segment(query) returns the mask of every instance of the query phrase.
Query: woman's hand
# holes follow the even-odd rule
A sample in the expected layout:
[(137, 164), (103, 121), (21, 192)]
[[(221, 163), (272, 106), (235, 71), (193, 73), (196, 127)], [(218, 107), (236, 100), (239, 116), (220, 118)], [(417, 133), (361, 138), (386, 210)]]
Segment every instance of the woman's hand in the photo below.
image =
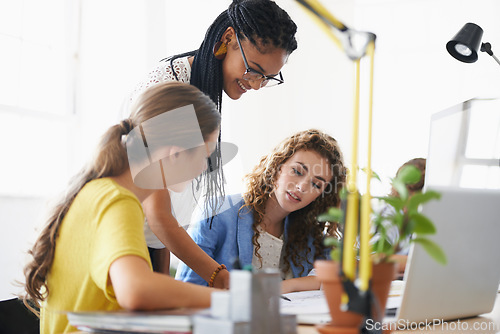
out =
[(230, 274), (228, 270), (226, 269), (222, 269), (217, 275), (214, 280), (214, 287), (217, 288), (222, 289), (226, 289), (226, 290), (230, 288)]
[(282, 281), (281, 286), (281, 293), (283, 294), (293, 292), (303, 291), (318, 290), (320, 289), (321, 285), (320, 281), (318, 280), (316, 276), (308, 276), (304, 277), (293, 278)]

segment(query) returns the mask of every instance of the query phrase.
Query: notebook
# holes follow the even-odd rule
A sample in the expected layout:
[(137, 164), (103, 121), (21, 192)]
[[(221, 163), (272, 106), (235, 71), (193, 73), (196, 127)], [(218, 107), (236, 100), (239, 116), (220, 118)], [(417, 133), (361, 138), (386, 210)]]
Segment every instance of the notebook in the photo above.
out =
[(71, 325), (83, 331), (114, 333), (134, 333), (191, 334), (193, 325), (192, 320), (193, 315), (205, 314), (209, 314), (209, 309), (174, 309), (170, 310), (148, 312), (112, 311), (84, 312), (67, 312), (67, 318)]
[(402, 291), (401, 305), (395, 313), (395, 317), (386, 316), (383, 322), (396, 322), (400, 324), (420, 322), (432, 322), (470, 317), (490, 312), (494, 305), (500, 282), (500, 190), (474, 189), (443, 187), (433, 187), (433, 189), (441, 193), (442, 197), (440, 201), (431, 201), (423, 206), (422, 213), (428, 217), (436, 224), (437, 234), (429, 238), (442, 247), (447, 257), (447, 266), (440, 265), (430, 257), (420, 245), (412, 244), (405, 272), (404, 283), (401, 287)]

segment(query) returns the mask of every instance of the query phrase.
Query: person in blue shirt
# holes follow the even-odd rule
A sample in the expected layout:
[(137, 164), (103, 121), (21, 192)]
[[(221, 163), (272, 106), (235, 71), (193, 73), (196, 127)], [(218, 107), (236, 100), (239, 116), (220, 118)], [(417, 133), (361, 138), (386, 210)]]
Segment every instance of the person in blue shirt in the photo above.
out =
[[(196, 223), (191, 225), (189, 232), (194, 241), (211, 257), (231, 270), (236, 262), (242, 267), (250, 265), (255, 269), (268, 268), (278, 268), (284, 280), (282, 287), (282, 293), (304, 290), (319, 289), (319, 283), (313, 276), (307, 277), (313, 268), (314, 260), (326, 258), (329, 250), (323, 245), (324, 235), (340, 236), (338, 223), (321, 223), (315, 218), (330, 207), (338, 207), (340, 203), (339, 193), (345, 182), (346, 172), (341, 151), (336, 140), (323, 132), (314, 129), (299, 132), (284, 140), (268, 155), (263, 157), (250, 174), (245, 176), (246, 190), (243, 194), (227, 196), (218, 214), (210, 218), (206, 212), (198, 212), (195, 216)], [(176, 279), (206, 285), (206, 281), (181, 262), (177, 271)]]

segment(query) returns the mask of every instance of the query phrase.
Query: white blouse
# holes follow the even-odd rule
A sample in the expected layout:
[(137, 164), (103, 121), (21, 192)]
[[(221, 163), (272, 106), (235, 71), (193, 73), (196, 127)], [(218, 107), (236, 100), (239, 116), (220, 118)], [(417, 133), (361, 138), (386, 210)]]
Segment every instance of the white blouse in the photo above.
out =
[(283, 240), (283, 234), (278, 238), (272, 235), (267, 232), (259, 225), (256, 227), (260, 234), (257, 241), (260, 245), (259, 253), (262, 258), (262, 266), (259, 259), (254, 252), (252, 261), (252, 265), (254, 269), (273, 268), (280, 269), (281, 257), (281, 253), (284, 241)]
[[(289, 279), (294, 277), (290, 269), (283, 277), (283, 273), (281, 273), (281, 268), (283, 264), (282, 256), (282, 252), (284, 241), (284, 236), (282, 235), (278, 238), (274, 236), (263, 230), (263, 229), (260, 225), (256, 227), (260, 234), (258, 239), (258, 243), (260, 244), (259, 254), (261, 255), (262, 259), (262, 266), (258, 257), (253, 252), (252, 264), (253, 268), (259, 269), (268, 268), (275, 268), (279, 270), (281, 274), (283, 279)], [(308, 276), (316, 276), (316, 272), (313, 268), (308, 274)]]
[[(148, 88), (160, 83), (174, 81), (178, 81), (175, 77), (170, 64), (170, 60), (166, 60), (160, 62), (135, 88), (125, 101), (122, 107), (122, 119), (129, 117), (131, 107), (142, 93)], [(172, 212), (181, 226), (186, 227), (190, 224), (191, 216), (196, 206), (196, 199), (200, 197), (200, 192), (193, 193), (191, 185), (188, 185), (182, 193), (170, 192)], [(173, 60), (173, 67), (180, 82), (189, 83), (191, 74), (191, 67), (187, 57), (182, 57)], [(152, 248), (163, 248), (165, 247), (151, 230), (146, 220), (143, 228), (148, 246)]]

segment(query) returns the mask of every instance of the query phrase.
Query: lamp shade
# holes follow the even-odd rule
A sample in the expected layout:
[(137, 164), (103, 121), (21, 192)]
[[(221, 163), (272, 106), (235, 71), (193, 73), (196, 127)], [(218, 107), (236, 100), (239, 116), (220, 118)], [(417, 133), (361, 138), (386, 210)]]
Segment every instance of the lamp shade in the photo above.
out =
[(477, 25), (473, 23), (466, 23), (462, 28), (446, 45), (448, 52), (455, 58), (463, 62), (470, 63), (475, 62), (478, 58), (477, 52), (480, 44), (483, 33), (482, 28)]

